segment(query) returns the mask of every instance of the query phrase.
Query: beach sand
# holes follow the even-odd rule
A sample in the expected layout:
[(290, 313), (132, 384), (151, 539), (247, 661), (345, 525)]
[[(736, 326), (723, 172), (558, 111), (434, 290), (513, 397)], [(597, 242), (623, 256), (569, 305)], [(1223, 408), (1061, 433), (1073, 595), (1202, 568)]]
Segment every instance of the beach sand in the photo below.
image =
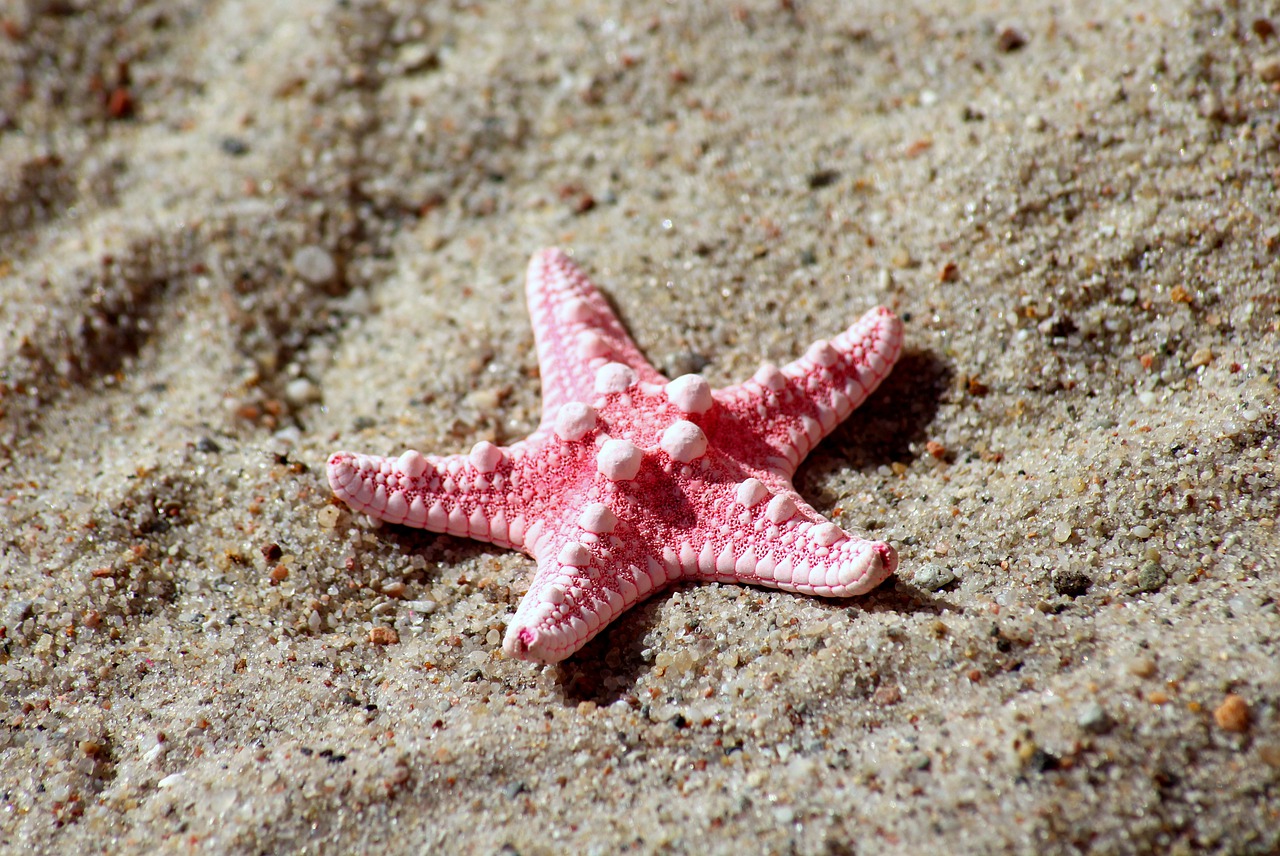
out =
[[(1280, 336), (1280, 16), (1262, 2), (1136, 4), (1124, 15), (1108, 2), (560, 2), (500, 3), (21, 1), (0, 4), (0, 852), (14, 853), (1141, 853), (1265, 853), (1280, 847), (1280, 537), (1277, 533)], [(333, 501), (322, 468), (331, 451), (453, 453), (526, 435), (541, 404), (521, 276), (532, 252), (560, 245), (601, 285), (651, 362), (670, 375), (699, 370), (720, 387), (836, 334), (878, 303), (905, 318), (907, 353), (882, 389), (810, 455), (795, 484), (814, 506), (852, 532), (890, 540), (902, 555), (898, 575), (870, 595), (842, 602), (733, 585), (681, 585), (634, 607), (567, 663), (543, 668), (504, 657), (499, 640), (533, 572), (531, 559), (476, 542), (371, 523)]]

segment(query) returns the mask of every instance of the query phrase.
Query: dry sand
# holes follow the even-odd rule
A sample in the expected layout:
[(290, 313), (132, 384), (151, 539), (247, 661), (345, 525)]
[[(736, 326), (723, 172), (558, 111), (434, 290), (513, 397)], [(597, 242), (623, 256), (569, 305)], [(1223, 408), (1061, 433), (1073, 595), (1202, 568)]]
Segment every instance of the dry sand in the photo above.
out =
[[(1264, 853), (1280, 846), (1280, 539), (1277, 530), (1280, 14), (1263, 2), (1068, 3), (576, 2), (499, 3), (6, 0), (0, 10), (0, 845), (4, 853), (369, 852), (550, 853)], [(538, 414), (537, 368), (519, 280), (529, 253), (553, 243), (571, 250), (612, 299), (643, 349), (666, 372), (702, 369), (719, 386), (840, 331), (870, 305), (885, 303), (906, 317), (909, 352), (884, 388), (813, 454), (796, 479), (802, 494), (849, 529), (890, 539), (903, 556), (898, 576), (872, 595), (844, 603), (727, 585), (680, 586), (633, 609), (566, 665), (544, 669), (504, 658), (498, 640), (532, 572), (528, 558), (464, 540), (369, 524), (331, 501), (322, 465), (331, 450), (455, 452), (524, 435)], [(374, 627), (394, 628), (396, 644), (371, 644)]]

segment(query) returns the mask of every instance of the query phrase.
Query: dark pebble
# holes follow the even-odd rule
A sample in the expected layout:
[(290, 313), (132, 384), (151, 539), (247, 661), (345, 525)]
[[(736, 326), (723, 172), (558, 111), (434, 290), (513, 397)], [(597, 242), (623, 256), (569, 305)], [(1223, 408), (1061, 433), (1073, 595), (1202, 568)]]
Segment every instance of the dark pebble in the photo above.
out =
[(1148, 593), (1157, 591), (1163, 587), (1168, 580), (1168, 576), (1164, 569), (1156, 562), (1149, 562), (1138, 572), (1137, 585), (1139, 591)]
[(1085, 594), (1092, 585), (1092, 580), (1084, 573), (1075, 569), (1065, 569), (1053, 572), (1052, 583), (1055, 591), (1059, 594), (1074, 598)]
[(248, 153), (249, 147), (247, 143), (237, 138), (231, 137), (225, 137), (220, 142), (220, 146), (224, 153), (228, 154), (235, 157), (239, 157)]

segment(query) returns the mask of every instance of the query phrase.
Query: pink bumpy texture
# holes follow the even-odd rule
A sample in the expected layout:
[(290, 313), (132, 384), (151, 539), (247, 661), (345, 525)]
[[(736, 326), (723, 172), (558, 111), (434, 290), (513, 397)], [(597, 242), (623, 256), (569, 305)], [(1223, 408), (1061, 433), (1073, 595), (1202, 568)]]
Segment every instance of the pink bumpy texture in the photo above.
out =
[(554, 248), (536, 253), (527, 270), (527, 293), (543, 385), (543, 413), (536, 432), (506, 448), (481, 441), (467, 455), (435, 456), (408, 451), (396, 459), (339, 452), (328, 460), (328, 477), (335, 494), (354, 509), (389, 522), (480, 540), (525, 552), (537, 561), (537, 572), (504, 638), (504, 652), (515, 658), (553, 664), (573, 654), (623, 611), (662, 587), (682, 579), (739, 582), (840, 598), (868, 592), (896, 571), (897, 556), (890, 544), (852, 537), (822, 517), (796, 493), (791, 480), (801, 460), (883, 381), (899, 356), (903, 332), (899, 319), (885, 308), (874, 308), (834, 340), (816, 342), (800, 359), (780, 368), (768, 363), (744, 383), (713, 391), (699, 374), (668, 381), (644, 358), (602, 296), (569, 258)]

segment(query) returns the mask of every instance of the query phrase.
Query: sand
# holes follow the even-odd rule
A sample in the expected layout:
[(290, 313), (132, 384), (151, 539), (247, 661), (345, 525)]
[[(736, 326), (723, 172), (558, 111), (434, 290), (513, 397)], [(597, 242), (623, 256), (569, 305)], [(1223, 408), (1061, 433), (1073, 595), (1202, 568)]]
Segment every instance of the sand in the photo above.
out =
[[(0, 8), (0, 851), (8, 853), (925, 853), (1264, 853), (1280, 846), (1280, 537), (1277, 530), (1280, 17), (1264, 3), (1165, 2), (1118, 13), (1113, 3), (567, 2), (499, 3), (10, 1)], [(896, 544), (900, 572), (872, 595), (841, 602), (731, 585), (678, 586), (635, 607), (566, 664), (543, 668), (505, 658), (499, 639), (533, 571), (529, 558), (466, 540), (371, 524), (332, 501), (322, 467), (332, 450), (453, 452), (521, 437), (536, 424), (540, 390), (520, 277), (531, 252), (561, 245), (601, 284), (645, 353), (666, 373), (702, 370), (717, 387), (838, 333), (871, 305), (887, 304), (906, 319), (908, 352), (885, 386), (811, 455), (795, 480), (804, 497), (846, 528)]]

